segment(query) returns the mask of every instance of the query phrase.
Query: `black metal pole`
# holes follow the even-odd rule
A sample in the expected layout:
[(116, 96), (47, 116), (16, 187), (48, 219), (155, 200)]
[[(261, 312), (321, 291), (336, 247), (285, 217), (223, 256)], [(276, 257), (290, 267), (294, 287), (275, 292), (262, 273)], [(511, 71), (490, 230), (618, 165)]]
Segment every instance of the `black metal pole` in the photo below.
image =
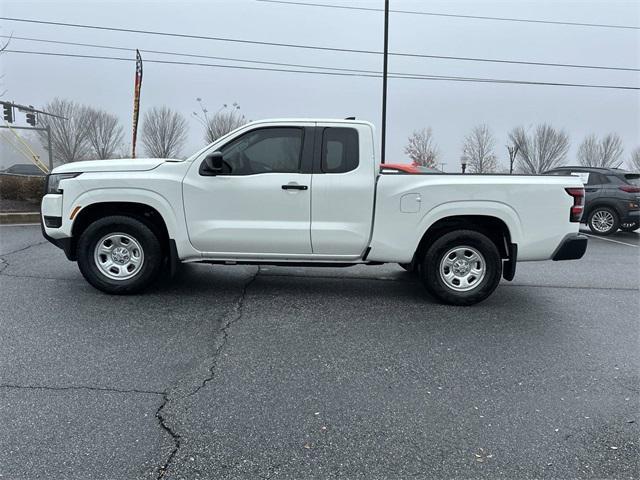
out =
[(385, 163), (386, 143), (386, 117), (387, 95), (387, 81), (388, 59), (388, 36), (389, 14), (389, 0), (385, 0), (384, 25), (384, 42), (383, 65), (383, 81), (382, 104), (382, 113), (381, 136), (381, 163)]

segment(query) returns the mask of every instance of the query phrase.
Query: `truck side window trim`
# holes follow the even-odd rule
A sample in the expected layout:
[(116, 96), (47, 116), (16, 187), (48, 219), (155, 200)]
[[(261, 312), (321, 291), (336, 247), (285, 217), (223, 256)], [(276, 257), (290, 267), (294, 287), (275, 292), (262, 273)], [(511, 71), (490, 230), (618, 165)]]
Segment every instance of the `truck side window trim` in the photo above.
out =
[[(257, 128), (247, 131), (236, 137), (217, 149), (224, 154), (229, 155), (229, 150), (232, 150), (231, 154), (241, 153), (259, 143), (270, 138), (286, 138), (286, 135), (278, 136), (276, 132), (273, 136), (267, 135), (263, 138), (253, 143), (242, 148), (241, 152), (235, 152), (240, 144), (260, 132), (283, 130), (291, 131), (295, 130), (300, 143), (297, 154), (297, 168), (293, 169), (254, 171), (250, 171), (254, 165), (245, 154), (243, 163), (244, 171), (226, 171), (220, 174), (222, 176), (243, 176), (256, 175), (266, 173), (310, 173), (311, 169), (311, 158), (313, 146), (313, 134), (307, 135), (307, 128), (303, 127), (283, 125), (281, 126), (270, 126)], [(266, 163), (256, 162), (262, 165), (269, 166)]]
[(321, 142), (320, 168), (318, 173), (328, 174), (347, 173), (358, 168), (359, 164), (359, 137), (357, 129), (346, 127), (327, 127), (322, 129)]

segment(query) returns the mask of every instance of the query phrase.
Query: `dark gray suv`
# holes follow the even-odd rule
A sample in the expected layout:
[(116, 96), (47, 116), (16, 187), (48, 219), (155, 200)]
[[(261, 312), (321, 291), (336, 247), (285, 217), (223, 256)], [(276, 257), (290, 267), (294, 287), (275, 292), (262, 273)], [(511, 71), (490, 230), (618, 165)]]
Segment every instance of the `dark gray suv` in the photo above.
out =
[(632, 173), (621, 169), (611, 168), (573, 166), (563, 166), (548, 171), (543, 174), (558, 175), (576, 175), (581, 177), (585, 187), (585, 208), (582, 218), (582, 222), (587, 224), (594, 234), (603, 235), (610, 235), (619, 229), (630, 232), (640, 229), (640, 173)]

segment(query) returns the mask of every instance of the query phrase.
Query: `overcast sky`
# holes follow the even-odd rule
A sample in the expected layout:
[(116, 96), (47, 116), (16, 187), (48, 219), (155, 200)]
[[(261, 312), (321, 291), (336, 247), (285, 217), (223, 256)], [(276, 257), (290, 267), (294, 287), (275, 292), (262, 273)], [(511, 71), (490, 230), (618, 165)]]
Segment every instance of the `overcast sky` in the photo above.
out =
[[(447, 171), (458, 170), (463, 138), (474, 125), (488, 123), (496, 138), (498, 158), (505, 164), (507, 133), (512, 127), (547, 122), (568, 132), (571, 140), (570, 163), (585, 134), (616, 132), (623, 137), (626, 157), (640, 142), (640, 93), (635, 91), (389, 79), (387, 161), (408, 161), (403, 150), (411, 130), (432, 126)], [(275, 42), (382, 51), (383, 14), (375, 12), (264, 3), (253, 0), (180, 1), (55, 1), (1, 0), (2, 16)], [(190, 129), (185, 155), (203, 146), (202, 129), (190, 114), (198, 108), (195, 98), (200, 96), (212, 111), (226, 103), (239, 102), (242, 112), (250, 119), (281, 117), (356, 117), (373, 122), (379, 129), (381, 110), (381, 80), (376, 78), (338, 77), (145, 63), (141, 110), (164, 104), (176, 109), (188, 118)], [(390, 21), (390, 51), (427, 54), (630, 67), (640, 68), (640, 30), (594, 28), (439, 17), (392, 13)], [(41, 107), (56, 96), (107, 109), (120, 116), (130, 142), (134, 64), (126, 62), (10, 54), (1, 56), (5, 99)], [(145, 48), (268, 61), (381, 70), (382, 56), (275, 47), (20, 23), (1, 20), (2, 34), (141, 49), (144, 59), (167, 58), (144, 52)], [(446, 13), (640, 26), (640, 1), (523, 1), (445, 0), (441, 1), (391, 0), (391, 8)], [(486, 77), (524, 80), (640, 86), (639, 73), (391, 57), (389, 72)], [(134, 57), (129, 53), (92, 48), (37, 43), (13, 39), (11, 49)], [(383, 0), (352, 1), (314, 0), (318, 3), (383, 7)]]

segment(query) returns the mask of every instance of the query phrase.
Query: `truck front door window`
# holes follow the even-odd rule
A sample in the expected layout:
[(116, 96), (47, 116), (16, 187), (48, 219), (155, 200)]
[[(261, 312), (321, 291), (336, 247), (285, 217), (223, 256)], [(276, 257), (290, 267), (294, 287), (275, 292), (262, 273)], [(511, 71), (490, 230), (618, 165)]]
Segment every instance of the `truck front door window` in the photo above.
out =
[(224, 161), (223, 174), (240, 175), (248, 175), (264, 173), (294, 173), (300, 171), (300, 166), (303, 131), (298, 128), (266, 128), (252, 131), (236, 139), (221, 149)]

